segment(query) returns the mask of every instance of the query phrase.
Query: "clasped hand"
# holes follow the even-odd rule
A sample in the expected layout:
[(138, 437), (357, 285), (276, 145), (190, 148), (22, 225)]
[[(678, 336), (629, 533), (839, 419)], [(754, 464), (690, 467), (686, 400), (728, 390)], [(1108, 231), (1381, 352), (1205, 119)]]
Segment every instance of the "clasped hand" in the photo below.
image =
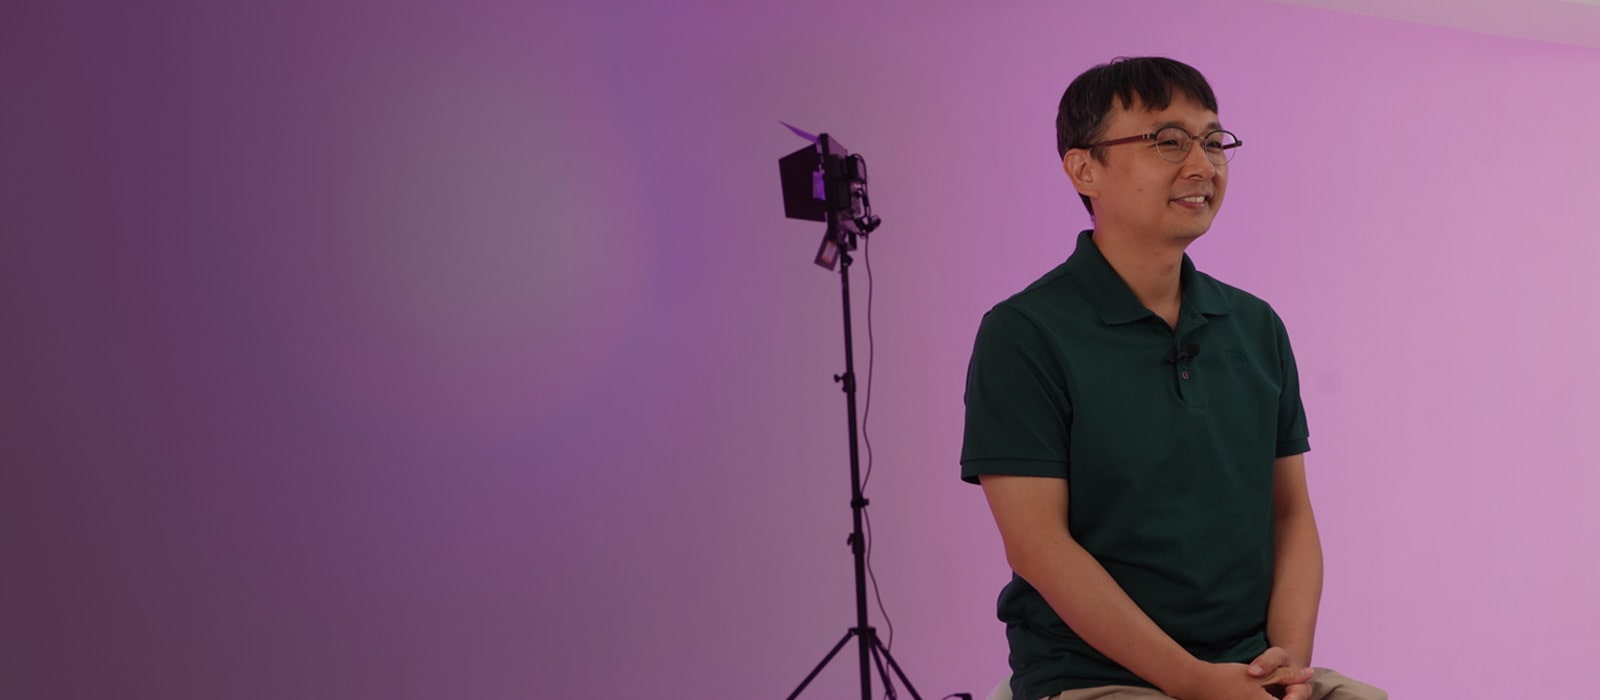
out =
[(1256, 658), (1251, 664), (1225, 663), (1209, 664), (1202, 675), (1187, 693), (1181, 696), (1181, 700), (1271, 700), (1276, 697), (1285, 700), (1311, 700), (1311, 689), (1309, 683), (1314, 673), (1312, 669), (1293, 662), (1286, 651), (1273, 646)]

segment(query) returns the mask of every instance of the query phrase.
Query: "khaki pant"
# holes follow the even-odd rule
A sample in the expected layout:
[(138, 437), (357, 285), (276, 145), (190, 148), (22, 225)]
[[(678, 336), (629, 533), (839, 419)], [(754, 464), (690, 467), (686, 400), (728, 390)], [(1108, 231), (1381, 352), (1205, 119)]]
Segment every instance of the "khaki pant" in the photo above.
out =
[[(1388, 700), (1388, 695), (1385, 691), (1347, 677), (1329, 669), (1317, 668), (1310, 684), (1312, 689), (1311, 700)], [(1168, 696), (1155, 689), (1129, 686), (1106, 686), (1096, 688), (1066, 691), (1043, 700), (1171, 700)]]

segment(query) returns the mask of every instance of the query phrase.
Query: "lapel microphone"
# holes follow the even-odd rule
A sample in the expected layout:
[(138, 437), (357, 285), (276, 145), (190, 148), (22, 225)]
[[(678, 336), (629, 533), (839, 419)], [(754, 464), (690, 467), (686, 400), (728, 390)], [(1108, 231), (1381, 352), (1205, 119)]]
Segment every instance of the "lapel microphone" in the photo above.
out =
[(1200, 347), (1198, 343), (1189, 343), (1181, 350), (1175, 350), (1164, 360), (1168, 364), (1175, 365), (1179, 363), (1197, 358), (1200, 352)]

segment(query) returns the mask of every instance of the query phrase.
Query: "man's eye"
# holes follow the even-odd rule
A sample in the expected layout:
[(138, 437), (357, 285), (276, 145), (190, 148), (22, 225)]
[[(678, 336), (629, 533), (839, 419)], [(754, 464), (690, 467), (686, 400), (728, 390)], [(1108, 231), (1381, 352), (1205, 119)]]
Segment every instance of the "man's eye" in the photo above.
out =
[(1163, 147), (1179, 148), (1182, 144), (1178, 139), (1167, 139), (1158, 142), (1157, 145)]

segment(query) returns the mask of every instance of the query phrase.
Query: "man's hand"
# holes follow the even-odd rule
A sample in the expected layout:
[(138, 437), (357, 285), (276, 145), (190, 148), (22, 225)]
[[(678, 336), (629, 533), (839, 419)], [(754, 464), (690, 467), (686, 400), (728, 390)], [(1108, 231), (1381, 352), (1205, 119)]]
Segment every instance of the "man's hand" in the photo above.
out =
[[(1312, 675), (1312, 670), (1283, 665), (1259, 675), (1253, 674), (1247, 665), (1234, 663), (1207, 664), (1187, 689), (1181, 689), (1174, 695), (1182, 700), (1272, 700), (1278, 696), (1274, 691), (1280, 688), (1302, 688), (1301, 693), (1309, 693), (1309, 686), (1305, 685)], [(1309, 694), (1301, 696), (1287, 696), (1303, 700), (1309, 700)]]
[(1311, 696), (1310, 679), (1314, 673), (1312, 669), (1301, 666), (1293, 660), (1285, 649), (1274, 646), (1265, 651), (1252, 662), (1248, 669), (1249, 676), (1259, 680), (1276, 696), (1288, 700), (1310, 700)]

